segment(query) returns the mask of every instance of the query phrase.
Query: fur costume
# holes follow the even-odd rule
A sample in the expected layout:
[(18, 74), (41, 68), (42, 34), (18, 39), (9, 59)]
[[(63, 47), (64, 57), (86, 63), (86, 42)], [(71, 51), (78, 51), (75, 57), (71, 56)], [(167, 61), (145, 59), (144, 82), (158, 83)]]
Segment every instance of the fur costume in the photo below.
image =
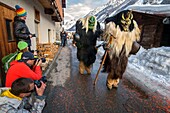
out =
[(104, 38), (107, 43), (105, 47), (109, 49), (104, 65), (104, 69), (109, 73), (107, 78), (107, 82), (106, 84), (108, 88), (108, 89), (112, 89), (112, 87), (118, 87), (119, 79), (121, 79), (123, 74), (125, 71), (127, 65), (129, 53), (130, 53), (132, 49), (132, 44), (133, 46), (134, 42), (139, 41), (140, 37), (140, 31), (136, 22), (133, 18), (133, 15), (131, 11), (126, 10), (119, 13), (113, 17), (108, 18), (104, 21), (106, 21), (106, 24), (104, 34)]
[(85, 69), (89, 75), (91, 73), (89, 69), (90, 67), (91, 69), (91, 65), (95, 62), (96, 58), (97, 49), (95, 48), (96, 44), (97, 38), (100, 37), (101, 32), (100, 28), (100, 24), (97, 22), (96, 17), (92, 17), (93, 21), (95, 21), (92, 27), (91, 28), (90, 30), (89, 25), (89, 20), (91, 17), (91, 16), (87, 16), (89, 17), (79, 19), (76, 23), (76, 34), (80, 35), (79, 36), (79, 39), (76, 40), (77, 52), (77, 57), (80, 62), (79, 69), (81, 70), (79, 70), (81, 74), (83, 74)]

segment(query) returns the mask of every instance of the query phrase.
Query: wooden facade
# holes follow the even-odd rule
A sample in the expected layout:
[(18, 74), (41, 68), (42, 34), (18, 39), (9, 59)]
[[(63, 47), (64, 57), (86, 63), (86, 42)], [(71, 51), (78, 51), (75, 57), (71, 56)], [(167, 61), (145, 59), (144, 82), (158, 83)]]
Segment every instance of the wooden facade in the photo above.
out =
[(163, 24), (163, 20), (166, 16), (155, 15), (143, 13), (135, 12), (133, 12), (134, 16), (134, 18), (137, 22), (141, 30), (141, 38), (139, 43), (145, 48), (148, 49), (148, 48), (164, 46), (170, 46), (170, 32), (169, 34), (168, 29), (170, 29), (170, 25), (167, 25)]
[[(16, 41), (13, 34), (13, 21), (15, 14), (16, 14), (15, 9), (11, 8), (12, 7), (7, 6), (4, 4), (0, 3), (0, 16), (1, 14), (0, 19), (0, 49), (1, 53), (0, 55), (0, 59), (5, 56), (9, 54), (10, 53), (15, 52), (17, 49), (16, 45)], [(0, 63), (0, 78), (2, 82), (2, 84), (4, 84), (4, 80), (5, 76), (4, 72), (2, 68), (2, 63)]]

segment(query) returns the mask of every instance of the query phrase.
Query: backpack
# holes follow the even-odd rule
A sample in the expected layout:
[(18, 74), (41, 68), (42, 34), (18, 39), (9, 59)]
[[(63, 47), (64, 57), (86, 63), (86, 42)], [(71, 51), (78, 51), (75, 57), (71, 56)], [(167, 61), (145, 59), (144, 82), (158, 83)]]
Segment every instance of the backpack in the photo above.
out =
[(11, 53), (10, 54), (5, 56), (2, 58), (2, 62), (4, 66), (3, 69), (4, 67), (5, 72), (5, 74), (8, 70), (10, 66), (10, 64), (14, 59), (15, 61), (16, 56), (18, 55), (19, 51), (15, 51), (17, 52)]

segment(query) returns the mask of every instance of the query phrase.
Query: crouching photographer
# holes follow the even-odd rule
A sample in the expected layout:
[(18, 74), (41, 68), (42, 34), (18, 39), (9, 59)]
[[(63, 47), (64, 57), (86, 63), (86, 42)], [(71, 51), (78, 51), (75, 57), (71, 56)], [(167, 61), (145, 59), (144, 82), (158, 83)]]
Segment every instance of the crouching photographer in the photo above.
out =
[(11, 64), (10, 68), (8, 69), (6, 77), (6, 81), (5, 86), (7, 87), (11, 87), (12, 83), (17, 79), (22, 77), (29, 78), (33, 80), (40, 80), (42, 77), (42, 72), (41, 68), (42, 60), (36, 60), (36, 63), (35, 60), (34, 55), (30, 52), (24, 52), (21, 57), (21, 60), (17, 61), (12, 61)]
[[(12, 84), (11, 88), (0, 88), (0, 113), (8, 112), (9, 113), (41, 113), (45, 105), (45, 96), (43, 95), (46, 87), (46, 84), (41, 81), (41, 87), (38, 88), (35, 84), (33, 80), (28, 78), (18, 78), (20, 79), (16, 79)], [(36, 92), (36, 96), (34, 93), (32, 92)]]

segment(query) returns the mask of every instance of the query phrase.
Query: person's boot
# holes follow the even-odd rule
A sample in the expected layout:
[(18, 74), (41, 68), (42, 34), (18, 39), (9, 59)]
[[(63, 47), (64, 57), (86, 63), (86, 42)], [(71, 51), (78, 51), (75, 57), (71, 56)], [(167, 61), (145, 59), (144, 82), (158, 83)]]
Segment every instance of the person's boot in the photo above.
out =
[(113, 87), (117, 88), (119, 83), (119, 78), (117, 79), (113, 79)]
[(91, 66), (86, 67), (85, 65), (85, 70), (86, 70), (88, 75), (91, 75)]
[(111, 90), (112, 89), (112, 85), (107, 82), (109, 81), (106, 81), (106, 85), (108, 90)]
[(81, 60), (79, 63), (79, 72), (82, 76), (84, 73), (85, 67), (83, 62)]
[(119, 79), (120, 78), (116, 79), (112, 79), (112, 74), (110, 72), (107, 77), (106, 85), (109, 90), (111, 90), (113, 87), (116, 88), (118, 87)]

